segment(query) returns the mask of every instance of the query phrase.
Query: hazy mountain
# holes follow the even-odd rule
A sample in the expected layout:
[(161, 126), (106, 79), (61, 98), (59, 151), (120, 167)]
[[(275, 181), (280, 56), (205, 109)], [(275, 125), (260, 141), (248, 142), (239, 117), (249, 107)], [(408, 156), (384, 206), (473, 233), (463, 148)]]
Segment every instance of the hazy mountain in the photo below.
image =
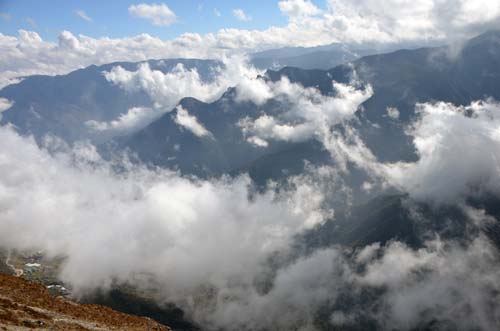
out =
[(353, 44), (351, 45), (347, 44), (333, 43), (335, 44), (313, 47), (287, 47), (275, 49), (254, 53), (250, 55), (251, 63), (257, 67), (263, 69), (272, 69), (276, 70), (285, 67), (295, 67), (303, 69), (320, 69), (327, 70), (339, 65), (353, 61), (361, 57), (369, 55), (387, 53), (398, 49), (405, 48), (412, 49), (418, 46), (411, 44), (385, 45), (371, 43), (365, 44), (362, 46)]
[[(354, 76), (373, 87), (374, 95), (363, 104), (364, 111), (358, 113), (359, 122), (357, 126), (365, 142), (381, 161), (409, 160), (415, 157), (410, 139), (404, 132), (404, 127), (414, 117), (415, 103), (439, 100), (462, 104), (484, 97), (500, 97), (500, 50), (498, 32), (489, 32), (468, 41), (458, 53), (454, 54), (451, 48), (441, 47), (401, 50), (385, 54), (366, 56), (354, 61), (349, 65), (341, 65), (328, 70), (310, 70), (288, 67), (275, 71), (269, 70), (264, 79), (276, 81), (284, 76), (307, 87), (318, 87), (323, 94), (332, 94), (331, 80), (349, 83)], [(229, 89), (218, 101), (208, 104), (189, 97), (180, 102), (213, 136), (198, 137), (175, 123), (176, 110), (165, 114), (146, 127), (116, 140), (111, 146), (125, 147), (138, 155), (142, 161), (156, 165), (178, 168), (185, 173), (204, 175), (248, 170), (253, 178), (261, 182), (301, 171), (306, 160), (316, 164), (329, 163), (329, 154), (314, 141), (297, 144), (272, 141), (267, 148), (256, 147), (246, 142), (238, 124), (244, 117), (255, 118), (262, 114), (271, 114), (281, 106), (272, 100), (261, 106), (248, 102), (236, 102), (234, 89)], [(108, 121), (115, 119), (132, 107), (149, 106), (154, 102), (145, 93), (127, 91), (107, 81), (102, 73), (118, 65), (127, 70), (136, 70), (139, 63), (114, 63), (102, 66), (92, 66), (61, 76), (34, 76), (25, 78), (21, 83), (8, 86), (0, 91), (0, 96), (15, 102), (12, 108), (3, 113), (2, 123), (11, 122), (22, 134), (32, 134), (38, 139), (49, 133), (71, 141), (93, 137), (84, 123), (89, 120)], [(335, 44), (317, 48), (286, 48), (253, 54), (254, 59), (301, 57), (312, 59), (318, 52), (354, 54), (343, 46)], [(147, 61), (152, 69), (168, 72), (179, 62), (187, 68), (196, 68), (203, 79), (211, 80), (213, 69), (222, 66), (218, 61), (173, 59)], [(399, 113), (398, 119), (388, 116), (387, 107), (396, 107)]]
[[(454, 55), (448, 47), (424, 48), (413, 50), (401, 50), (386, 54), (368, 56), (352, 62), (352, 66), (342, 65), (327, 71), (314, 71), (295, 68), (285, 68), (279, 71), (269, 71), (268, 76), (273, 80), (277, 80), (282, 76), (288, 76), (292, 82), (299, 82), (307, 86), (318, 86), (324, 94), (332, 91), (330, 81), (349, 82), (352, 78), (354, 73), (359, 80), (369, 83), (373, 87), (374, 95), (362, 105), (366, 109), (358, 114), (361, 121), (360, 128), (367, 144), (381, 160), (393, 160), (409, 159), (413, 157), (411, 144), (408, 137), (404, 134), (404, 126), (414, 117), (416, 104), (431, 101), (443, 101), (461, 105), (467, 104), (474, 100), (490, 97), (498, 99), (500, 95), (500, 52), (500, 31), (492, 31), (472, 39), (465, 43), (460, 53)], [(396, 107), (400, 113), (396, 120), (388, 116), (387, 107)]]
[[(498, 257), (489, 245), (500, 248), (499, 203), (497, 196), (466, 182), (467, 191), (457, 199), (440, 205), (428, 198), (421, 201), (408, 194), (382, 188), (359, 198), (366, 173), (349, 165), (348, 173), (339, 175), (350, 192), (325, 189), (322, 194), (348, 195), (341, 207), (328, 195), (325, 207), (335, 206), (323, 222), (292, 237), (291, 250), (273, 251), (258, 263), (260, 274), (240, 288), (231, 282), (225, 290), (237, 289), (218, 296), (218, 287), (197, 288), (196, 296), (189, 298), (188, 308), (199, 299), (210, 307), (213, 300), (228, 299), (235, 293), (242, 293), (244, 307), (274, 307), (299, 293), (299, 303), (315, 304), (311, 319), (318, 330), (331, 330), (330, 321), (336, 316), (342, 324), (342, 330), (386, 330), (388, 314), (405, 303), (408, 316), (416, 316), (415, 330), (456, 330), (456, 317), (470, 311), (483, 316), (483, 309), (467, 299), (472, 293), (481, 297), (476, 301), (489, 306), (499, 297), (496, 285)], [(405, 131), (417, 116), (415, 105), (424, 102), (442, 101), (462, 105), (490, 97), (500, 100), (500, 32), (493, 31), (469, 40), (458, 51), (449, 47), (419, 48), (363, 57), (327, 70), (286, 67), (277, 71), (270, 70), (260, 79), (268, 83), (277, 82), (284, 77), (305, 87), (316, 87), (325, 96), (335, 96), (332, 81), (372, 86), (374, 94), (360, 107), (350, 122), (360, 133), (363, 141), (380, 161), (417, 160), (414, 147)], [(242, 130), (242, 121), (255, 119), (264, 115), (274, 116), (290, 105), (278, 97), (260, 103), (238, 100), (237, 88), (230, 88), (216, 101), (207, 103), (191, 98), (183, 98), (176, 107), (137, 131), (116, 138), (98, 147), (106, 154), (127, 149), (146, 164), (178, 170), (184, 174), (206, 177), (247, 172), (256, 183), (263, 185), (267, 180), (287, 178), (292, 174), (307, 174), (307, 164), (322, 165), (334, 162), (322, 143), (313, 139), (297, 142), (284, 142), (269, 138), (268, 147), (249, 144)], [(60, 135), (69, 141), (87, 137), (81, 126), (87, 119), (111, 120), (132, 106), (150, 105), (153, 101), (144, 93), (124, 91), (106, 81), (101, 74), (117, 64), (91, 67), (58, 77), (32, 77), (2, 90), (0, 96), (15, 101), (15, 106), (4, 113), (3, 122), (13, 122), (23, 134), (33, 133), (39, 138), (48, 133)], [(148, 316), (181, 329), (194, 328), (181, 310), (174, 306), (163, 307), (117, 286), (110, 291), (89, 299), (124, 311)], [(152, 202), (144, 199), (154, 195), (146, 184), (138, 185), (131, 179), (132, 192), (121, 197), (120, 192), (130, 186), (118, 186), (108, 194), (99, 195), (98, 209), (111, 199), (111, 210), (122, 208), (128, 222), (138, 219)], [(145, 241), (130, 242), (141, 249), (151, 244), (153, 255), (166, 239), (156, 235), (167, 222), (157, 224), (139, 224), (118, 238), (135, 238), (136, 232), (146, 232)], [(167, 70), (178, 61), (199, 69), (207, 80), (217, 62), (174, 60), (170, 62), (150, 61), (152, 67)], [(251, 222), (263, 216), (252, 209), (254, 204), (233, 210), (234, 200), (229, 201), (230, 215), (214, 213), (216, 219), (238, 218), (249, 209)], [(310, 53), (301, 49), (265, 52), (262, 57), (280, 57), (285, 54), (312, 59), (319, 52), (330, 52), (329, 48)], [(182, 241), (181, 246), (189, 243), (186, 257), (191, 257), (205, 237), (215, 235), (207, 230), (211, 223), (191, 240)], [(188, 186), (169, 192), (167, 181), (153, 198), (169, 200), (171, 192), (190, 198), (194, 191)], [(195, 204), (213, 199), (218, 204), (218, 188), (194, 198)], [(191, 128), (178, 122), (183, 109), (189, 111)], [(243, 224), (238, 223), (225, 249), (237, 248), (233, 242)], [(97, 184), (109, 176), (105, 172), (102, 178), (86, 175), (99, 190), (107, 190)], [(434, 182), (450, 180), (441, 168)], [(488, 182), (493, 161), (485, 165), (484, 176)], [(225, 253), (219, 249), (219, 241), (208, 246), (217, 248), (217, 259)], [(243, 193), (245, 202), (254, 193), (253, 188)], [(119, 64), (129, 70), (136, 70), (137, 64)], [(484, 319), (496, 323), (496, 316), (493, 312)], [(342, 134), (343, 126), (331, 126), (331, 130)], [(255, 298), (238, 291), (250, 288)], [(188, 219), (195, 223), (200, 217), (194, 212)], [(185, 200), (183, 210), (195, 210)], [(265, 213), (280, 207), (271, 203)], [(77, 203), (78, 207), (86, 209), (90, 204)], [(163, 215), (173, 206), (157, 211)], [(306, 190), (304, 200), (313, 199)], [(268, 299), (271, 306), (259, 306)], [(106, 237), (105, 246), (115, 238)], [(127, 271), (128, 263), (118, 264)], [(314, 184), (322, 186), (329, 178)], [(50, 189), (39, 195), (45, 198)], [(99, 221), (90, 229), (99, 228)], [(442, 307), (451, 309), (442, 314)], [(114, 263), (113, 258), (102, 264)], [(468, 286), (461, 292), (464, 281)]]
[(373, 49), (359, 49), (340, 44), (331, 44), (331, 45), (307, 48), (303, 47), (287, 47), (278, 49), (274, 49), (255, 53), (250, 56), (252, 64), (261, 69), (278, 69), (283, 67), (290, 66), (306, 69), (329, 69), (341, 64), (354, 60), (365, 55), (378, 53)]
[(82, 139), (95, 138), (94, 133), (90, 131), (84, 123), (91, 120), (98, 121), (110, 121), (127, 112), (130, 107), (149, 106), (153, 103), (144, 92), (134, 92), (126, 91), (118, 86), (111, 83), (104, 77), (103, 72), (109, 71), (114, 67), (119, 66), (130, 71), (136, 70), (141, 63), (147, 62), (152, 70), (158, 70), (164, 72), (170, 72), (178, 63), (183, 64), (186, 69), (196, 68), (202, 78), (210, 80), (213, 74), (213, 69), (220, 67), (220, 62), (208, 60), (170, 59), (168, 60), (151, 60), (143, 62), (120, 62), (97, 66), (93, 65), (83, 69), (77, 70), (66, 75), (48, 76), (30, 76), (23, 79), (20, 83), (7, 86), (0, 91), (0, 96), (14, 102), (13, 106), (2, 114), (1, 124), (12, 123), (22, 134), (33, 134), (37, 140), (47, 134), (56, 135), (68, 141), (73, 141)]
[[(381, 161), (414, 160), (415, 156), (411, 140), (404, 132), (406, 126), (414, 116), (416, 103), (439, 100), (462, 105), (477, 99), (487, 97), (500, 98), (500, 45), (497, 41), (500, 33), (491, 32), (468, 41), (458, 55), (452, 55), (447, 47), (425, 48), (410, 50), (402, 50), (386, 54), (367, 56), (355, 61), (350, 65), (341, 65), (329, 70), (308, 70), (288, 67), (277, 71), (268, 71), (265, 78), (276, 81), (284, 76), (307, 87), (317, 87), (325, 94), (332, 94), (331, 80), (348, 83), (355, 74), (358, 80), (371, 84), (375, 94), (363, 104), (364, 110), (357, 113), (359, 121), (356, 125), (367, 144)], [(167, 114), (139, 132), (120, 140), (119, 144), (137, 153), (142, 160), (158, 165), (178, 166), (182, 170), (199, 174), (215, 174), (228, 171), (249, 170), (253, 178), (262, 182), (270, 178), (276, 178), (281, 174), (298, 173), (303, 169), (304, 159), (316, 164), (329, 163), (328, 153), (314, 141), (297, 144), (274, 142), (267, 148), (258, 148), (246, 142), (237, 124), (244, 117), (255, 117), (262, 113), (271, 114), (279, 105), (272, 101), (260, 106), (247, 102), (243, 103), (235, 101), (234, 91), (230, 90), (218, 101), (208, 104), (189, 98), (181, 101), (191, 114), (197, 117), (200, 123), (213, 133), (215, 139), (205, 137), (201, 139), (182, 129), (174, 121), (176, 111)], [(396, 107), (399, 113), (398, 119), (388, 116), (388, 107)]]

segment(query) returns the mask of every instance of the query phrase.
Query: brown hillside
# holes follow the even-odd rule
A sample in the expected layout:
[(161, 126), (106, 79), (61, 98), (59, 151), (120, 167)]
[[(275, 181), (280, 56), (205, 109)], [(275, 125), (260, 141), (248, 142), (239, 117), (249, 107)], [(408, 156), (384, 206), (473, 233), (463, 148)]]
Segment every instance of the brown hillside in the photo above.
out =
[(97, 305), (78, 304), (64, 298), (52, 296), (44, 286), (11, 276), (0, 273), (0, 330), (18, 331), (27, 330), (63, 330), (68, 331), (77, 330), (81, 331), (90, 330), (100, 331), (115, 330), (140, 331), (144, 330), (169, 331), (172, 329), (148, 319), (117, 312), (109, 308)]

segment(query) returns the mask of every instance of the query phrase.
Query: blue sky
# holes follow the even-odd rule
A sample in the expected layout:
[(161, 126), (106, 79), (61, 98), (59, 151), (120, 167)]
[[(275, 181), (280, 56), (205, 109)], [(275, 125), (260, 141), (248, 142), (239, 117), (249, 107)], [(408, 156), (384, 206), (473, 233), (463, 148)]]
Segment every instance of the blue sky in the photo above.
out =
[[(62, 30), (68, 30), (75, 34), (83, 34), (93, 37), (123, 37), (146, 33), (165, 39), (173, 38), (185, 32), (193, 32), (202, 33), (215, 32), (220, 29), (232, 27), (242, 29), (263, 29), (272, 25), (285, 25), (287, 21), (286, 17), (279, 11), (278, 1), (260, 0), (247, 1), (213, 0), (190, 0), (144, 1), (116, 0), (111, 1), (103, 0), (0, 0), (0, 33), (17, 36), (17, 30), (22, 29), (32, 30), (37, 32), (45, 39), (54, 41)], [(128, 6), (141, 3), (164, 3), (178, 16), (178, 22), (165, 27), (152, 25), (150, 21), (131, 16), (128, 11)], [(237, 20), (233, 15), (232, 11), (240, 7), (253, 20), (244, 22)], [(75, 14), (75, 10), (83, 10), (93, 21), (88, 22), (80, 18)], [(312, 1), (320, 8), (324, 6), (325, 1)], [(221, 13), (219, 18), (214, 12), (215, 8)]]

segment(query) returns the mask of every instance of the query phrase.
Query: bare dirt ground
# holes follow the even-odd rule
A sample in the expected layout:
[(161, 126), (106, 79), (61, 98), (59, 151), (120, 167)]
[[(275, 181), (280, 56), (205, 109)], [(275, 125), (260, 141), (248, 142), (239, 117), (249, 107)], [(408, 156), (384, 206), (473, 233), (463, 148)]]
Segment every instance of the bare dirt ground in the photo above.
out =
[(146, 330), (171, 331), (171, 329), (150, 319), (119, 313), (109, 308), (97, 305), (77, 304), (65, 298), (52, 296), (46, 288), (42, 285), (30, 282), (23, 279), (0, 273), (0, 330), (5, 331), (43, 330), (86, 331), (84, 330), (101, 331), (116, 330), (139, 331)]

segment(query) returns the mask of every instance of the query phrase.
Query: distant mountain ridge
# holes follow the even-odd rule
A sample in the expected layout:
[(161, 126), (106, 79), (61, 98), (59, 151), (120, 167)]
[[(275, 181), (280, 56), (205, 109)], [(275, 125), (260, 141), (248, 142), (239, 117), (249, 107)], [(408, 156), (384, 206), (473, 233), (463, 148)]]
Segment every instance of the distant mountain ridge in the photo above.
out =
[[(453, 54), (447, 46), (394, 51), (390, 53), (366, 56), (327, 70), (286, 67), (277, 71), (268, 70), (264, 78), (273, 81), (285, 77), (306, 87), (318, 87), (324, 95), (332, 92), (332, 80), (348, 84), (353, 77), (373, 87), (374, 95), (362, 105), (363, 111), (358, 111), (355, 125), (367, 145), (381, 161), (412, 160), (416, 158), (411, 139), (404, 133), (404, 127), (415, 117), (415, 103), (439, 100), (463, 105), (475, 100), (489, 97), (500, 99), (500, 32), (492, 31), (467, 41), (459, 53)], [(249, 171), (254, 179), (263, 182), (269, 179), (300, 172), (305, 160), (320, 165), (330, 162), (328, 153), (313, 141), (298, 144), (274, 141), (266, 148), (255, 147), (246, 141), (237, 123), (244, 117), (255, 118), (262, 114), (272, 114), (277, 104), (274, 99), (261, 106), (248, 102), (237, 102), (234, 88), (229, 90), (218, 100), (208, 104), (192, 98), (185, 98), (179, 102), (216, 138), (197, 137), (174, 122), (177, 109), (165, 114), (142, 129), (117, 139), (102, 149), (109, 150), (109, 146), (125, 148), (134, 153), (145, 163), (177, 169), (184, 173), (208, 176)], [(13, 123), (22, 134), (34, 134), (38, 139), (49, 133), (60, 136), (71, 142), (88, 136), (83, 123), (89, 120), (106, 121), (114, 119), (131, 107), (152, 105), (152, 101), (144, 92), (128, 92), (106, 81), (102, 73), (117, 65), (129, 70), (135, 70), (139, 63), (114, 63), (102, 66), (93, 66), (62, 76), (30, 76), (19, 84), (9, 86), (0, 91), (0, 96), (15, 102), (13, 107), (3, 113), (2, 123)], [(223, 65), (217, 61), (174, 59), (147, 61), (152, 69), (167, 71), (180, 62), (187, 68), (195, 68), (208, 80), (213, 68)], [(312, 54), (310, 48), (259, 53), (256, 57), (277, 56), (292, 53), (298, 56)], [(390, 118), (387, 113), (389, 107), (398, 109), (398, 118)], [(341, 49), (340, 45), (336, 45), (314, 51), (325, 51)]]
[[(308, 70), (289, 67), (276, 71), (268, 70), (265, 78), (275, 81), (285, 77), (306, 87), (318, 87), (324, 95), (332, 92), (331, 80), (348, 83), (355, 74), (357, 79), (371, 85), (375, 94), (363, 104), (364, 110), (357, 113), (358, 122), (354, 124), (361, 133), (364, 141), (381, 161), (412, 160), (416, 158), (411, 138), (406, 135), (404, 128), (415, 117), (415, 103), (439, 100), (464, 105), (481, 98), (490, 97), (500, 99), (500, 45), (496, 41), (500, 32), (491, 32), (466, 42), (458, 58), (451, 58), (446, 47), (424, 48), (413, 50), (401, 50), (386, 54), (368, 56), (355, 61), (348, 65), (341, 65), (329, 70)], [(314, 146), (314, 142), (294, 144), (275, 141), (265, 150), (247, 144), (236, 124), (244, 116), (254, 117), (263, 112), (270, 114), (276, 105), (271, 101), (263, 106), (235, 102), (233, 91), (228, 91), (219, 101), (208, 104), (188, 98), (180, 102), (217, 138), (213, 140), (195, 138), (190, 132), (182, 131), (173, 121), (174, 112), (166, 114), (151, 125), (128, 137), (124, 137), (119, 143), (139, 155), (144, 161), (159, 165), (182, 165), (196, 164), (197, 170), (204, 169), (211, 174), (223, 173), (237, 168), (250, 169), (255, 179), (264, 180), (283, 172), (288, 173), (300, 172), (304, 160), (323, 163), (328, 161), (327, 152)], [(398, 108), (399, 115), (397, 119), (387, 116), (388, 107)], [(186, 154), (174, 152), (172, 145), (178, 145)], [(299, 150), (315, 151), (307, 156)], [(258, 165), (265, 160), (266, 167)], [(288, 156), (283, 160), (285, 150)], [(232, 162), (237, 160), (245, 162)]]
[[(446, 46), (408, 49), (356, 58), (327, 70), (290, 67), (267, 71), (260, 79), (275, 83), (284, 77), (305, 87), (315, 87), (324, 95), (336, 95), (331, 80), (348, 84), (355, 80), (362, 86), (371, 85), (374, 94), (359, 107), (349, 124), (356, 129), (364, 143), (380, 162), (413, 161), (418, 159), (412, 139), (405, 131), (419, 115), (414, 106), (419, 103), (442, 101), (458, 105), (468, 105), (471, 101), (488, 98), (500, 99), (500, 31), (490, 31), (466, 42), (458, 53)], [(97, 146), (106, 157), (116, 151), (130, 151), (144, 164), (177, 170), (184, 175), (208, 178), (247, 173), (259, 189), (271, 180), (278, 182), (293, 175), (307, 173), (308, 166), (335, 165), (330, 154), (319, 140), (311, 139), (299, 142), (288, 142), (270, 139), (268, 147), (254, 146), (247, 141), (240, 124), (244, 118), (255, 119), (263, 115), (273, 116), (287, 105), (278, 99), (271, 99), (263, 104), (238, 100), (236, 88), (229, 88), (219, 99), (209, 103), (190, 97), (182, 98), (176, 107), (135, 132), (116, 137)], [(377, 260), (376, 254), (383, 254), (384, 247), (396, 244), (415, 254), (431, 253), (423, 248), (435, 238), (467, 249), (471, 239), (477, 237), (500, 248), (500, 203), (498, 197), (484, 192), (465, 197), (463, 201), (434, 206), (432, 202), (422, 202), (394, 187), (365, 193), (361, 187), (367, 177), (363, 170), (348, 164), (348, 174), (338, 173), (343, 185), (349, 189), (350, 200), (339, 208), (331, 201), (326, 202), (335, 212), (326, 217), (326, 221), (293, 237), (291, 250), (269, 255), (269, 283), (263, 292), (271, 290), (276, 270), (292, 265), (294, 260), (310, 256), (323, 249), (338, 248), (360, 277), (366, 274), (368, 264), (355, 261), (361, 254), (360, 250), (375, 248), (370, 259)], [(100, 73), (117, 64), (97, 67), (93, 66), (64, 76), (47, 78), (48, 83), (38, 91), (33, 87), (46, 83), (46, 77), (33, 77), (22, 83), (0, 91), (0, 95), (15, 101), (15, 107), (3, 113), (5, 122), (12, 121), (23, 134), (34, 133), (39, 139), (45, 133), (68, 135), (69, 142), (79, 139), (79, 133), (71, 130), (90, 117), (108, 121), (128, 107), (149, 105), (152, 101), (144, 92), (130, 93), (106, 82)], [(383, 312), (387, 303), (381, 295), (391, 287), (389, 276), (389, 281), (367, 289), (349, 285), (339, 288), (340, 295), (316, 312), (320, 330), (329, 330), (333, 326), (329, 322), (333, 313), (339, 311), (348, 313), (360, 307), (363, 312)], [(117, 309), (138, 314), (151, 309), (153, 314), (167, 319), (162, 310), (127, 293), (114, 289), (108, 295), (91, 299)], [(413, 330), (451, 330), (457, 327), (447, 316), (426, 315), (424, 310)], [(379, 316), (366, 313), (355, 317), (342, 330), (380, 330), (387, 326), (377, 320)], [(211, 135), (198, 135), (177, 122), (181, 107), (189, 112)], [(200, 70), (206, 79), (210, 79), (210, 68), (221, 64), (217, 62), (178, 59), (167, 62), (171, 66), (180, 63)], [(434, 271), (418, 267), (410, 268), (406, 280), (424, 279)], [(396, 266), (405, 263), (404, 258), (396, 257), (386, 270), (390, 274), (400, 272)], [(78, 93), (80, 88), (95, 101), (95, 107), (85, 114), (85, 106), (93, 104)], [(62, 102), (52, 109), (46, 101), (60, 93)], [(310, 53), (295, 50), (297, 57), (310, 57), (326, 50)], [(416, 282), (416, 291), (419, 299), (430, 295), (429, 290), (420, 294), (420, 283)], [(175, 319), (184, 327), (182, 311), (174, 310)], [(122, 63), (126, 70), (136, 70), (138, 63)], [(152, 68), (168, 69), (155, 60), (150, 63)], [(30, 106), (49, 123), (38, 121)], [(109, 104), (112, 108), (109, 114), (98, 115)], [(464, 206), (480, 211), (481, 216), (473, 215)], [(281, 56), (279, 51), (272, 51), (262, 56)], [(68, 82), (82, 78), (77, 88)], [(341, 126), (332, 126), (330, 130), (342, 130)], [(440, 310), (439, 306), (429, 306), (429, 310)], [(71, 123), (76, 126), (59, 127), (65, 123)], [(488, 222), (476, 222), (475, 216)], [(467, 273), (459, 282), (469, 279)], [(65, 122), (68, 115), (74, 122)], [(77, 108), (66, 111), (68, 105)], [(496, 289), (491, 297), (498, 297)]]
[[(414, 49), (418, 46), (411, 44), (388, 45), (372, 44), (361, 45), (351, 44), (332, 43), (334, 44), (312, 47), (287, 47), (268, 50), (250, 54), (251, 63), (257, 67), (263, 69), (280, 69), (284, 67), (296, 67), (304, 69), (318, 69), (327, 70), (339, 65), (347, 63), (368, 55), (387, 53), (403, 48), (408, 49)], [(433, 46), (429, 44), (428, 47)]]
[(50, 76), (39, 75), (27, 77), (17, 84), (7, 86), (0, 91), (0, 97), (14, 101), (13, 106), (2, 114), (1, 124), (12, 123), (22, 134), (31, 134), (40, 139), (47, 134), (58, 136), (70, 142), (78, 140), (91, 138), (91, 134), (85, 124), (88, 120), (103, 121), (110, 121), (125, 113), (130, 107), (149, 106), (152, 102), (145, 92), (129, 92), (107, 81), (102, 73), (118, 66), (130, 71), (135, 71), (140, 64), (147, 63), (151, 69), (169, 73), (177, 64), (182, 64), (187, 70), (195, 68), (203, 79), (211, 80), (213, 73), (213, 69), (221, 67), (222, 63), (212, 60), (180, 59), (170, 59), (168, 60), (153, 60), (138, 62), (117, 62), (99, 66), (92, 65), (86, 68), (74, 71), (66, 75)]

